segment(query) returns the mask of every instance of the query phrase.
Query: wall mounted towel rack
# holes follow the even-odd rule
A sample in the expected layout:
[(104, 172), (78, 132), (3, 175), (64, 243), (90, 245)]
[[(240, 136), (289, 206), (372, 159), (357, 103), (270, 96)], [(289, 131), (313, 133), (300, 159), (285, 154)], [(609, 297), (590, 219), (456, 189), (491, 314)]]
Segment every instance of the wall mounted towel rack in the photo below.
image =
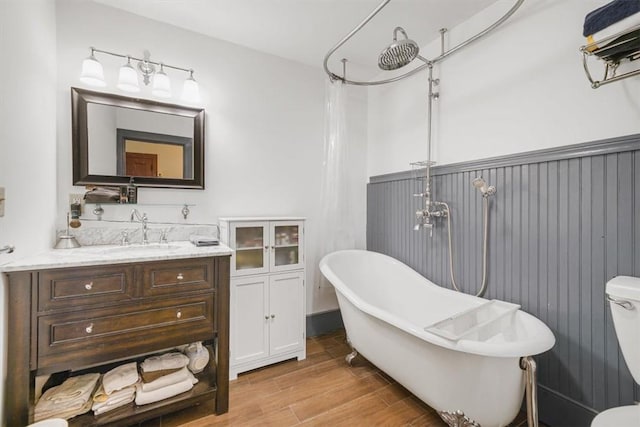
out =
[[(634, 61), (640, 59), (640, 25), (636, 25), (623, 31), (582, 46), (580, 50), (583, 55), (583, 65), (587, 78), (591, 84), (592, 88), (596, 89), (603, 85), (624, 79), (636, 75), (640, 75), (640, 66), (636, 69), (621, 74), (617, 74), (617, 69), (621, 63)], [(594, 79), (589, 68), (589, 57), (592, 56), (598, 57), (604, 65), (604, 74), (601, 80)]]

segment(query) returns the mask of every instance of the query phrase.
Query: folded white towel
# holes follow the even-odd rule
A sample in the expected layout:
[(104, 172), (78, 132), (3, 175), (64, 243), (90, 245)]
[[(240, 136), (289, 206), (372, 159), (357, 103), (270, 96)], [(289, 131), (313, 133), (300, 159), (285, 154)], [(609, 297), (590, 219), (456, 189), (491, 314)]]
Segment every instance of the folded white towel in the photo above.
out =
[[(88, 394), (89, 396), (95, 389), (100, 376), (99, 372), (82, 375), (68, 378), (57, 388), (55, 393), (48, 394), (45, 399), (52, 401), (56, 404), (63, 404), (68, 401), (71, 401)], [(45, 398), (44, 394), (41, 399)], [(82, 401), (86, 403), (86, 399)]]
[(143, 405), (152, 403), (169, 398), (190, 390), (198, 380), (188, 371), (189, 376), (188, 378), (180, 382), (152, 391), (143, 391), (140, 383), (136, 385), (136, 394), (135, 401), (136, 405)]
[(146, 392), (153, 391), (167, 386), (181, 382), (192, 377), (189, 376), (190, 373), (186, 366), (178, 371), (172, 373), (161, 377), (153, 381), (147, 383), (143, 382), (141, 384), (141, 389)]
[(102, 382), (106, 395), (111, 395), (113, 392), (135, 384), (139, 380), (139, 376), (136, 362), (131, 362), (117, 367), (104, 374)]
[(135, 397), (135, 392), (128, 397), (121, 399), (117, 401), (101, 404), (104, 405), (94, 409), (94, 415), (99, 415), (104, 413), (121, 407), (133, 402)]
[(155, 356), (145, 359), (141, 364), (141, 369), (145, 372), (150, 372), (168, 369), (178, 369), (187, 366), (189, 359), (184, 354), (176, 352), (168, 353), (159, 356)]
[(136, 387), (132, 385), (114, 392), (105, 400), (96, 400), (96, 396), (94, 396), (94, 402), (91, 409), (93, 410), (95, 415), (98, 415), (125, 405), (133, 401), (135, 397)]
[(34, 421), (36, 422), (48, 419), (55, 418), (69, 419), (87, 412), (91, 409), (92, 402), (89, 399), (85, 404), (79, 407), (71, 407), (67, 408), (55, 407), (55, 406), (50, 410), (34, 412)]
[(53, 387), (45, 392), (38, 401), (34, 410), (34, 420), (37, 421), (49, 418), (63, 418), (67, 419), (86, 412), (90, 410), (93, 402), (91, 396), (101, 375), (96, 373), (68, 378), (64, 383), (59, 386)]

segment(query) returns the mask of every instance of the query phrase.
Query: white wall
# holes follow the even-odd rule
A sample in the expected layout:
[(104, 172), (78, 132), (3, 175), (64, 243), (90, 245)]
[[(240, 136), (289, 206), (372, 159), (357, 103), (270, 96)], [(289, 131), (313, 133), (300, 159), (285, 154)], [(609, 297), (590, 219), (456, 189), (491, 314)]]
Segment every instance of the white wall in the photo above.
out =
[[(590, 141), (640, 132), (640, 77), (635, 77), (604, 86), (596, 90), (592, 89), (584, 74), (579, 47), (585, 43), (581, 33), (585, 14), (602, 5), (602, 0), (528, 0), (507, 22), (484, 38), (464, 48), (435, 67), (435, 75), (441, 79), (440, 100), (435, 103), (433, 159), (439, 164), (445, 164)], [(409, 169), (409, 162), (426, 159), (427, 71), (399, 83), (371, 88), (369, 94), (369, 122), (368, 176)], [(495, 4), (448, 33), (447, 46), (452, 47), (483, 29), (503, 15), (513, 4), (512, 0), (499, 0)], [(439, 39), (422, 49), (427, 59), (439, 55)], [(602, 76), (600, 64), (594, 63), (595, 76)]]
[(116, 116), (117, 108), (100, 104), (91, 103), (87, 105), (88, 151), (88, 171), (94, 175), (117, 175), (117, 153), (116, 144), (117, 134), (116, 130), (117, 126), (117, 121)]
[[(56, 82), (55, 11), (53, 2), (46, 0), (1, 0), (0, 5), (0, 53), (4, 62), (0, 69), (0, 186), (6, 187), (6, 201), (5, 216), (0, 218), (0, 247), (9, 244), (15, 245), (16, 249), (12, 255), (0, 255), (0, 264), (22, 256), (51, 247), (54, 241), (56, 192), (55, 152)], [(0, 402), (4, 402), (4, 381), (6, 369), (6, 283), (2, 282), (0, 297), (1, 314), (0, 319), (0, 368), (3, 381), (0, 387)], [(2, 412), (5, 405), (0, 405), (0, 420), (4, 420)]]
[[(213, 223), (221, 216), (291, 215), (307, 217), (307, 313), (321, 312), (337, 307), (333, 291), (314, 286), (313, 279), (319, 256), (316, 246), (323, 233), (318, 227), (320, 180), (322, 163), (324, 97), (324, 74), (321, 69), (306, 66), (93, 3), (76, 0), (57, 0), (58, 35), (58, 199), (59, 203), (58, 220), (62, 225), (69, 192), (82, 193), (84, 188), (72, 186), (70, 107), (70, 86), (83, 87), (78, 78), (82, 61), (89, 53), (89, 46), (139, 56), (148, 48), (153, 59), (179, 66), (193, 68), (201, 89), (202, 106), (206, 109), (205, 132), (205, 190), (139, 189), (139, 203), (191, 203), (189, 222)], [(144, 205), (138, 207), (147, 212), (151, 221), (182, 221), (181, 206), (163, 208)], [(124, 61), (106, 56), (98, 56), (104, 67), (108, 92), (121, 93), (115, 86), (118, 68)], [(363, 196), (358, 208), (362, 220), (361, 241), (364, 245), (366, 158), (363, 148), (357, 172)], [(105, 206), (105, 219), (127, 219), (130, 206)], [(184, 76), (167, 70), (178, 93)], [(366, 96), (354, 100), (360, 107), (366, 105)], [(137, 96), (151, 98), (148, 87)], [(364, 148), (364, 136), (357, 143)], [(366, 128), (360, 126), (361, 133), (366, 134)], [(174, 98), (168, 102), (180, 102)]]

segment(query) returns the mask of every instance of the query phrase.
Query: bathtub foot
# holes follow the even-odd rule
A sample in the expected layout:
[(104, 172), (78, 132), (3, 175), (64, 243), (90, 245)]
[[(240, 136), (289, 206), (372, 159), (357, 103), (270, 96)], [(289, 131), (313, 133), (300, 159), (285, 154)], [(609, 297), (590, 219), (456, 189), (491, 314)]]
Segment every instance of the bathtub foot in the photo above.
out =
[(438, 413), (445, 422), (449, 427), (481, 427), (480, 424), (466, 416), (464, 414), (460, 409), (456, 411), (438, 411)]
[(350, 365), (348, 366), (352, 366), (353, 362), (353, 361), (358, 354), (358, 353), (352, 346), (352, 352), (345, 356), (345, 361)]
[(520, 358), (520, 368), (525, 371), (525, 388), (526, 396), (527, 418), (527, 423), (528, 427), (538, 427), (538, 416), (537, 393), (537, 385), (536, 374), (537, 368), (535, 360), (530, 356)]

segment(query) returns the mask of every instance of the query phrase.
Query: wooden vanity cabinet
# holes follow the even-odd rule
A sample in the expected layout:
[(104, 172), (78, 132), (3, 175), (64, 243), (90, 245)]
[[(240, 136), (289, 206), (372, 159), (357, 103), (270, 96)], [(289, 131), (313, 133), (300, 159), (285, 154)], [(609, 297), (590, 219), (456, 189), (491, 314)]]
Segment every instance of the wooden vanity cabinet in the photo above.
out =
[(132, 404), (95, 417), (92, 412), (70, 419), (70, 425), (129, 425), (198, 404), (212, 404), (211, 410), (220, 415), (228, 411), (229, 335), (229, 256), (212, 257), (113, 265), (12, 272), (8, 273), (8, 303), (7, 380), (5, 392), (5, 417), (7, 426), (23, 426), (33, 422), (35, 376), (85, 370), (103, 370), (117, 361), (141, 360), (147, 354), (196, 341), (203, 341), (212, 354), (208, 369), (197, 375), (199, 381), (191, 391), (163, 401), (138, 407)]

